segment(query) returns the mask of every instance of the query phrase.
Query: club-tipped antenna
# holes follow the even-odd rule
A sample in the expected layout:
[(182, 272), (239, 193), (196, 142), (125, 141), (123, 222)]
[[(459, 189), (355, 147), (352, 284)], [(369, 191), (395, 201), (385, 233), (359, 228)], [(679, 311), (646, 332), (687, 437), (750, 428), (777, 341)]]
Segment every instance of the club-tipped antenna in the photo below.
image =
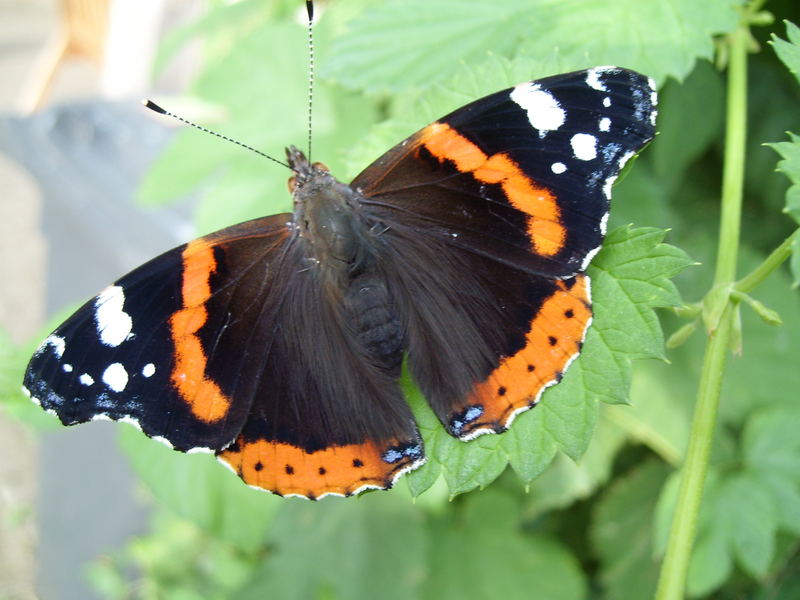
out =
[(307, 158), (311, 162), (312, 138), (312, 112), (313, 94), (314, 72), (314, 55), (313, 32), (313, 27), (314, 11), (313, 0), (306, 0), (306, 6), (308, 17), (308, 24), (307, 28), (308, 36), (308, 62), (309, 68), (308, 91), (308, 149)]
[(200, 125), (183, 118), (178, 115), (166, 110), (150, 100), (142, 100), (143, 105), (147, 108), (157, 113), (171, 117), (185, 124), (205, 132), (242, 147), (285, 167), (292, 170), (288, 164), (250, 146)]

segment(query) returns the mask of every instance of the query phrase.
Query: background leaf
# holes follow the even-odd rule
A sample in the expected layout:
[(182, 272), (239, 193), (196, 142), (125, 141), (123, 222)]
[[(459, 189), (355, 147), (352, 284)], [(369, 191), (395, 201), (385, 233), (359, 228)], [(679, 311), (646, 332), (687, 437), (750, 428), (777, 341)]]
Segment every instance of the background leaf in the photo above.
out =
[(642, 3), (635, 0), (612, 0), (600, 3), (589, 0), (539, 0), (536, 4), (537, 23), (535, 33), (527, 38), (527, 44), (521, 52), (529, 56), (545, 55), (555, 47), (574, 64), (575, 68), (592, 66), (598, 59), (603, 64), (613, 64), (646, 72), (658, 82), (662, 82), (669, 76), (681, 81), (691, 70), (697, 58), (711, 58), (713, 49), (712, 35), (732, 31), (739, 17), (733, 8), (740, 3), (735, 0), (696, 2), (692, 0), (674, 0)]
[(207, 532), (245, 551), (251, 551), (260, 546), (268, 528), (272, 524), (275, 513), (281, 505), (280, 498), (242, 485), (240, 479), (228, 470), (221, 467), (213, 456), (208, 454), (181, 454), (153, 441), (131, 427), (120, 427), (120, 442), (139, 477), (161, 503), (183, 518), (191, 521)]
[(786, 66), (789, 71), (798, 79), (798, 83), (800, 83), (800, 28), (793, 23), (786, 21), (785, 22), (788, 41), (782, 39), (773, 34), (771, 42), (776, 53), (781, 60)]
[(430, 578), (423, 597), (431, 599), (456, 600), (469, 597), (475, 598), (498, 597), (513, 599), (534, 597), (551, 600), (577, 600), (587, 597), (586, 582), (573, 557), (558, 542), (545, 535), (523, 535), (515, 516), (519, 514), (519, 501), (512, 496), (491, 490), (469, 498), (464, 509), (432, 524), (431, 572), (436, 576)]
[(531, 30), (529, 1), (512, 0), (501, 3), (467, 3), (451, 0), (432, 2), (425, 0), (390, 0), (375, 5), (351, 22), (345, 35), (338, 38), (324, 64), (322, 75), (352, 88), (370, 91), (394, 91), (427, 86), (447, 79), (458, 62), (479, 60), (485, 56), (489, 48), (500, 54), (510, 53)]
[(653, 460), (648, 460), (620, 479), (603, 493), (594, 510), (590, 534), (593, 547), (600, 561), (600, 579), (606, 598), (624, 598), (632, 600), (652, 598), (658, 573), (658, 564), (652, 549), (652, 529), (651, 524), (659, 492), (668, 472), (664, 466)]
[(272, 597), (285, 599), (317, 597), (322, 590), (329, 589), (336, 597), (353, 599), (374, 598), (376, 593), (385, 598), (417, 598), (426, 575), (429, 538), (422, 516), (405, 498), (390, 494), (368, 494), (355, 501), (337, 498), (316, 503), (293, 499), (283, 502), (268, 540), (273, 549), (270, 559), (255, 571), (251, 579), (235, 597), (244, 599)]

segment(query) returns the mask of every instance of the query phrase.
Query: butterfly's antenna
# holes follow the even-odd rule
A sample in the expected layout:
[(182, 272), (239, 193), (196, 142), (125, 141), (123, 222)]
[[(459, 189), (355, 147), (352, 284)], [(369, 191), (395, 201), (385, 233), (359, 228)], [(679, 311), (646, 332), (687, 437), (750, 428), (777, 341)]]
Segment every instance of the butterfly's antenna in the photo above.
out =
[(143, 105), (154, 112), (174, 118), (188, 125), (232, 143), (254, 152), (262, 156), (291, 170), (291, 166), (265, 153), (245, 144), (190, 121), (179, 116), (164, 109), (150, 100), (142, 100)]
[(306, 6), (308, 17), (308, 57), (309, 69), (308, 92), (308, 151), (307, 156), (309, 161), (311, 161), (312, 133), (312, 108), (313, 94), (314, 72), (314, 55), (313, 32), (313, 21), (314, 13), (313, 0), (306, 0)]

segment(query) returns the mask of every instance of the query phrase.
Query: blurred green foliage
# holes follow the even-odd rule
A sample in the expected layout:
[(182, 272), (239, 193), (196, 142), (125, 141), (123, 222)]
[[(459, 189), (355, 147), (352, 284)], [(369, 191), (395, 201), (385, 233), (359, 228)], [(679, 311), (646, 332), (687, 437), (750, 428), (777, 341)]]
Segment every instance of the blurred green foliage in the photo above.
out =
[[(685, 451), (703, 351), (703, 327), (682, 329), (680, 346), (665, 352), (662, 331), (676, 332), (686, 321), (658, 308), (701, 299), (711, 285), (717, 228), (725, 103), (725, 74), (712, 64), (716, 39), (736, 27), (736, 0), (606, 0), (509, 0), (484, 4), (462, 0), (339, 0), (317, 4), (316, 51), (319, 66), (314, 99), (314, 152), (344, 181), (411, 132), (470, 100), (525, 80), (595, 65), (619, 64), (654, 76), (660, 88), (658, 136), (615, 188), (610, 236), (590, 269), (597, 315), (582, 355), (537, 409), (521, 416), (508, 433), (463, 444), (446, 435), (410, 382), (406, 388), (425, 439), (429, 464), (401, 480), (394, 491), (312, 503), (281, 499), (249, 489), (206, 455), (178, 455), (127, 428), (121, 443), (155, 502), (152, 530), (90, 566), (89, 577), (108, 598), (432, 598), (641, 599), (652, 597), (677, 491), (676, 469)], [(791, 284), (800, 281), (800, 236), (796, 236), (791, 268), (778, 270), (752, 294), (781, 317), (782, 325), (770, 328), (751, 310), (743, 310), (743, 354), (729, 362), (688, 588), (690, 596), (789, 600), (800, 595), (800, 374), (800, 297)], [(304, 7), (299, 0), (214, 0), (204, 18), (164, 43), (161, 65), (188, 40), (202, 40), (205, 65), (190, 93), (222, 109), (225, 120), (208, 125), (280, 158), (285, 144), (304, 146), (307, 133)], [(750, 79), (746, 193), (739, 275), (745, 275), (796, 228), (800, 209), (800, 137), (800, 109), (800, 30), (782, 19), (800, 22), (800, 6), (787, 0), (767, 4), (775, 22), (754, 32)], [(291, 208), (283, 171), (255, 155), (190, 129), (179, 134), (143, 182), (140, 199), (149, 204), (167, 202), (194, 189), (202, 192), (196, 218), (198, 233)], [(0, 371), (3, 395), (10, 398), (26, 354), (0, 342), (12, 368)]]

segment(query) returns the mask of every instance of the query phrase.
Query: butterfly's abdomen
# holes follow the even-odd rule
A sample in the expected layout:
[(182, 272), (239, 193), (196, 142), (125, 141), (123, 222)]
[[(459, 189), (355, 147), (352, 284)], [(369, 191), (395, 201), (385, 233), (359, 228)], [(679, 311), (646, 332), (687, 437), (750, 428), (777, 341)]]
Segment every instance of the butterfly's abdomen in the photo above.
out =
[(349, 326), (373, 362), (378, 366), (395, 376), (399, 376), (404, 346), (402, 324), (385, 281), (378, 274), (366, 272), (352, 279), (345, 295), (345, 312), (349, 320)]

